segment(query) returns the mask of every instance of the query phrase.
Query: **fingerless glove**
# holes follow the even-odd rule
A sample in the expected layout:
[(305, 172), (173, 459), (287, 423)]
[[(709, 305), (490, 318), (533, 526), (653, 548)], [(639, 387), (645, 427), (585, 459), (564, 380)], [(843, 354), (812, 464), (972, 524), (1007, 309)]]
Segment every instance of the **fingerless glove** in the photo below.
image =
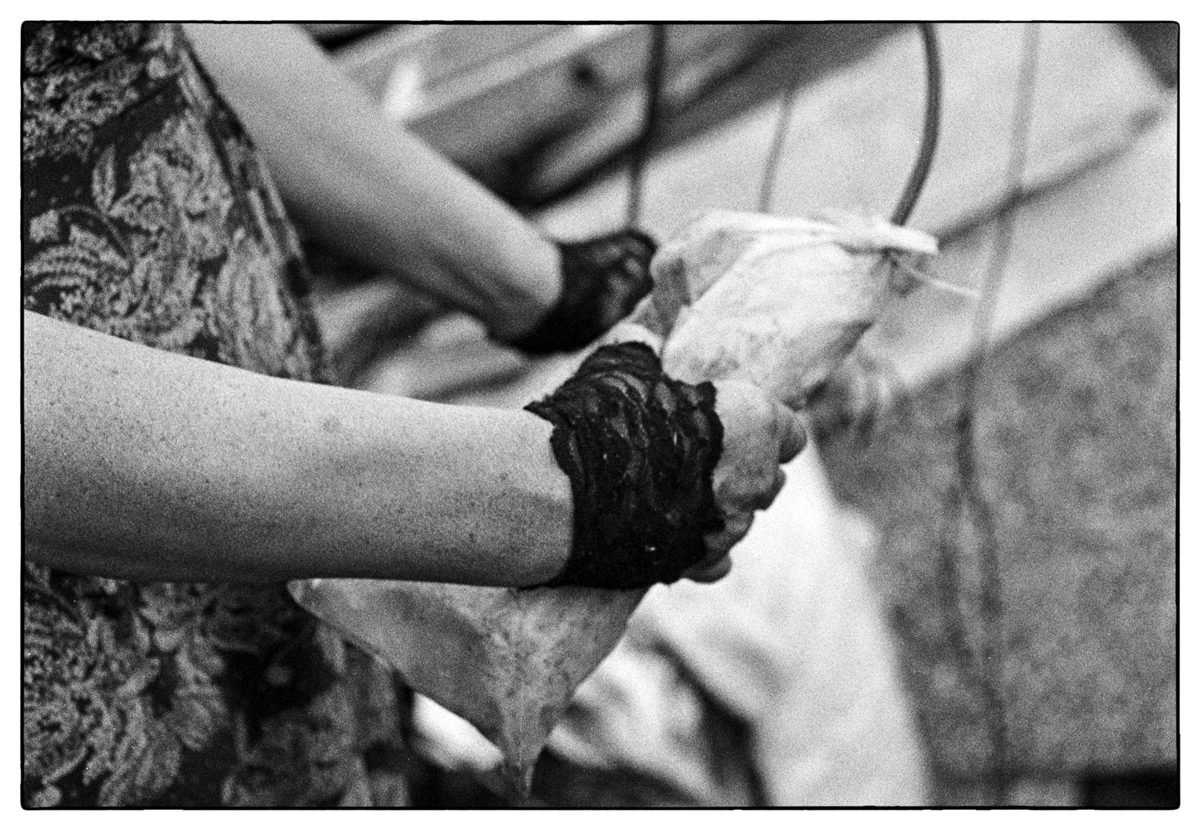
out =
[(534, 331), (509, 345), (531, 356), (576, 351), (592, 342), (630, 312), (636, 304), (653, 287), (648, 265), (657, 247), (650, 237), (636, 230), (624, 230), (609, 235), (581, 242), (557, 243), (561, 257), (562, 293), (557, 303), (542, 319)]
[(551, 443), (555, 459), (571, 480), (574, 508), (572, 551), (563, 572), (546, 584), (628, 589), (672, 582), (706, 557), (705, 536), (724, 527), (713, 493), (713, 472), (722, 451), (723, 427), (714, 410), (715, 390), (711, 382), (692, 385), (671, 379), (663, 371), (659, 357), (644, 343), (627, 343), (601, 347), (583, 362), (576, 374), (546, 398), (525, 408), (553, 424)]

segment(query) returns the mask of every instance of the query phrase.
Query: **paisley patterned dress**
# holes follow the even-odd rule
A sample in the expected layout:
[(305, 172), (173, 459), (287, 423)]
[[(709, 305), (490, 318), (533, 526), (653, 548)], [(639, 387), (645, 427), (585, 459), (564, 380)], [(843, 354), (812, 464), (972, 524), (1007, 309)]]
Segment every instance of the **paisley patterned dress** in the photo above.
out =
[[(23, 29), (23, 292), (24, 308), (146, 345), (277, 376), (321, 382), (330, 380), (305, 294), (305, 265), (275, 189), (240, 124), (197, 63), (177, 25), (127, 24), (26, 24)], [(26, 805), (284, 806), (399, 803), (404, 799), (397, 690), (393, 677), (293, 604), (283, 585), (135, 583), (66, 574), (25, 561), (23, 574), (23, 800)]]

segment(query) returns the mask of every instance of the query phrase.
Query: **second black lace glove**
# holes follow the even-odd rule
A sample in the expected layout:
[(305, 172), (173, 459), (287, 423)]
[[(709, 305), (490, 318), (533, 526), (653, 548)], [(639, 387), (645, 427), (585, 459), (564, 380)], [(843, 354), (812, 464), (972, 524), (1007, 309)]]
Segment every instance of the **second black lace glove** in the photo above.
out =
[(542, 319), (535, 330), (509, 345), (527, 354), (536, 355), (575, 351), (592, 342), (629, 313), (653, 287), (648, 265), (657, 247), (650, 237), (636, 230), (628, 229), (581, 242), (556, 243), (561, 253), (563, 288), (559, 301)]

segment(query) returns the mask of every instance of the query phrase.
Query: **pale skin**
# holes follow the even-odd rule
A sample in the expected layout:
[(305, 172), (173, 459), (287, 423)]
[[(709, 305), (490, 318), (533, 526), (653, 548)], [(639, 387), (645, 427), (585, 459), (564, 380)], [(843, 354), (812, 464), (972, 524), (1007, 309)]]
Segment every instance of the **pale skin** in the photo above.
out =
[[(63, 570), (111, 577), (171, 581), (271, 581), (309, 577), (365, 577), (515, 586), (540, 584), (561, 571), (570, 552), (573, 514), (569, 481), (551, 457), (549, 424), (531, 413), (449, 406), (273, 378), (145, 347), (26, 312), (24, 316), (25, 531), (29, 558)], [(531, 225), (419, 142), (390, 125), (353, 92), (303, 35), (286, 27), (187, 27), (203, 61), (263, 149), (290, 203), (325, 230), (328, 240), (478, 317), (499, 337), (520, 337), (555, 301), (559, 288), (557, 252)], [(714, 476), (717, 501), (727, 520), (726, 530), (708, 538), (709, 557), (686, 575), (703, 581), (721, 577), (730, 567), (728, 552), (783, 485), (779, 465), (799, 452), (805, 439), (794, 415), (746, 383), (718, 383), (716, 408), (725, 430), (725, 448)], [(271, 104), (285, 86), (291, 97), (287, 109)]]
[(259, 147), (291, 211), (325, 243), (383, 271), (397, 275), (451, 306), (475, 315), (501, 340), (514, 340), (529, 332), (557, 299), (560, 289), (559, 254), (553, 243), (516, 212), (419, 139), (383, 118), (364, 92), (343, 75), (301, 29), (282, 25), (188, 24), (184, 29), (198, 56)]

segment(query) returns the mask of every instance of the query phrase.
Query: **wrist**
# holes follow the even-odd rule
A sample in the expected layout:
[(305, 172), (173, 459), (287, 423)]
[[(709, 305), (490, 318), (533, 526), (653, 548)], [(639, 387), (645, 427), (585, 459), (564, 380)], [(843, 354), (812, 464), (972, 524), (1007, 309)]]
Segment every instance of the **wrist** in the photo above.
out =
[(542, 355), (578, 351), (597, 339), (631, 311), (637, 303), (652, 287), (649, 266), (655, 247), (652, 239), (635, 230), (627, 229), (581, 242), (557, 243), (560, 260), (561, 285), (560, 296), (552, 308), (523, 335), (506, 340), (513, 347), (529, 355)]
[(587, 358), (576, 374), (549, 396), (525, 408), (554, 425), (550, 440), (556, 462), (570, 480), (574, 504), (571, 549), (565, 568), (546, 584), (624, 589), (646, 587), (657, 582), (673, 582), (707, 557), (706, 536), (725, 527), (714, 498), (713, 472), (723, 447), (723, 427), (715, 411), (715, 390), (709, 382), (694, 386), (666, 377), (655, 353), (643, 343), (625, 343), (602, 347)]
[(556, 305), (563, 292), (562, 261), (560, 250), (552, 241), (539, 236), (529, 244), (524, 246), (518, 257), (513, 257), (504, 274), (499, 274), (495, 281), (496, 295), (484, 320), (492, 337), (502, 342), (516, 341), (534, 331)]
[(524, 494), (521, 498), (531, 504), (542, 518), (538, 525), (541, 529), (519, 554), (522, 573), (516, 574), (509, 584), (523, 586), (539, 586), (551, 581), (565, 569), (571, 553), (575, 504), (571, 481), (555, 459), (551, 442), (552, 424), (533, 414), (524, 410), (510, 413), (520, 419), (519, 429), (526, 445), (533, 448), (528, 471), (521, 474), (515, 486)]
[(562, 570), (568, 558), (571, 544), (573, 502), (569, 479), (556, 465), (550, 450), (550, 425), (527, 412), (435, 405), (414, 406), (409, 402), (408, 430), (397, 430), (394, 421), (368, 452), (373, 461), (360, 458), (355, 468), (376, 464), (382, 513), (396, 525), (381, 534), (380, 545), (388, 546), (387, 538), (408, 538), (405, 570), (421, 579), (471, 584), (518, 586), (538, 584)]

